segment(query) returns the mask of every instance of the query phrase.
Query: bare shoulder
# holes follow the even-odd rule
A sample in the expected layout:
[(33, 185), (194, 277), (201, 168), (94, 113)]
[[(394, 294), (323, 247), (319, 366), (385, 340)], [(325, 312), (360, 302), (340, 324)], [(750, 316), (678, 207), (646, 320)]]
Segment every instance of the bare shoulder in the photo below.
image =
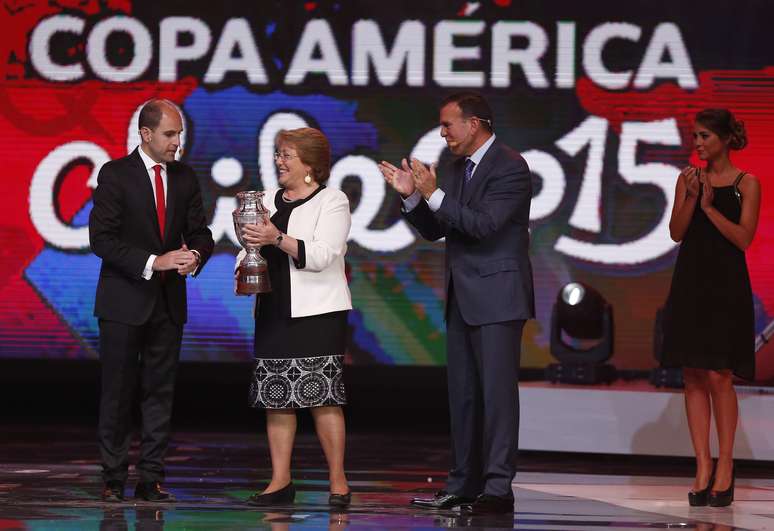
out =
[(746, 173), (741, 180), (738, 185), (739, 189), (743, 192), (754, 192), (760, 190), (760, 182), (759, 178), (755, 175), (750, 173)]

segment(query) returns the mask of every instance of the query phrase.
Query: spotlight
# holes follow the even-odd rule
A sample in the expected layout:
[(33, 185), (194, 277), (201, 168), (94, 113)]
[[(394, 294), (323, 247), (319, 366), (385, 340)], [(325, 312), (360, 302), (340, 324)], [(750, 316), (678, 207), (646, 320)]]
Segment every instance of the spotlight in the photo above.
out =
[(593, 288), (580, 282), (572, 282), (565, 285), (560, 291), (552, 310), (550, 352), (560, 363), (549, 365), (546, 369), (546, 379), (553, 382), (584, 384), (609, 383), (615, 380), (617, 376), (616, 370), (612, 365), (604, 363), (613, 355), (613, 313), (611, 305)]

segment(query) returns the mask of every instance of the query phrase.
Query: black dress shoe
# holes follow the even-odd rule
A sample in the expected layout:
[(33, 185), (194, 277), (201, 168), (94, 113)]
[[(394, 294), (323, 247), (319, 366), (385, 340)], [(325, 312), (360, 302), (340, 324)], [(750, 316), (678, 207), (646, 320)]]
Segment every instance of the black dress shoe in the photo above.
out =
[(119, 481), (109, 481), (104, 484), (101, 496), (102, 501), (107, 502), (124, 502), (124, 484)]
[(712, 490), (709, 495), (708, 505), (712, 507), (725, 507), (730, 505), (734, 500), (735, 472), (735, 468), (732, 468), (732, 477), (730, 487), (723, 491), (718, 491)]
[(174, 495), (169, 492), (163, 490), (159, 482), (141, 482), (137, 484), (135, 491), (135, 498), (151, 502), (159, 502), (163, 503), (176, 501)]
[(448, 509), (473, 502), (473, 499), (464, 497), (449, 493), (446, 491), (443, 490), (436, 492), (433, 498), (413, 498), (410, 504), (421, 507), (435, 509)]
[(265, 506), (291, 504), (294, 502), (296, 491), (292, 482), (281, 489), (273, 492), (264, 494), (256, 493), (250, 496), (246, 501), (247, 504), (255, 506)]
[(482, 514), (505, 514), (514, 512), (514, 497), (503, 497), (486, 494), (480, 494), (472, 504), (460, 506), (461, 512), (475, 515)]
[(335, 494), (331, 493), (329, 497), (328, 504), (333, 507), (348, 507), (351, 502), (351, 492), (344, 494)]

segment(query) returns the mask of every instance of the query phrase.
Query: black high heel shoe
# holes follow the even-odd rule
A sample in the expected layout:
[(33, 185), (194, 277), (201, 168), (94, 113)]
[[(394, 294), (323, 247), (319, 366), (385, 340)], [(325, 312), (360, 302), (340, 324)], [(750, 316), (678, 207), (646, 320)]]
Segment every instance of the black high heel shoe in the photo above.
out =
[(256, 493), (250, 496), (246, 501), (247, 504), (255, 506), (263, 506), (278, 505), (291, 504), (294, 502), (296, 491), (292, 481), (288, 485), (274, 492), (262, 494)]
[(351, 491), (345, 494), (335, 494), (331, 493), (329, 497), (328, 504), (333, 507), (344, 508), (349, 506), (351, 502)]
[(699, 491), (690, 490), (688, 494), (689, 506), (708, 506), (711, 491), (714, 481), (716, 469), (716, 463), (713, 463), (712, 473), (706, 488)]
[(716, 507), (725, 507), (730, 505), (734, 500), (735, 474), (735, 466), (732, 465), (732, 477), (730, 487), (723, 491), (711, 491), (709, 495), (709, 501), (708, 499), (709, 506)]

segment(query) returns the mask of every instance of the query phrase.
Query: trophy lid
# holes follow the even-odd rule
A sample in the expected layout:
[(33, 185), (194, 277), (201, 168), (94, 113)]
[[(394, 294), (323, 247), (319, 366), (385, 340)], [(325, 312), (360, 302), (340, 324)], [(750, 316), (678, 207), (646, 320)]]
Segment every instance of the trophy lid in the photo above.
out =
[(239, 210), (256, 210), (260, 211), (264, 210), (262, 202), (262, 199), (266, 192), (261, 191), (255, 191), (251, 190), (249, 191), (242, 191), (237, 193), (236, 196)]

